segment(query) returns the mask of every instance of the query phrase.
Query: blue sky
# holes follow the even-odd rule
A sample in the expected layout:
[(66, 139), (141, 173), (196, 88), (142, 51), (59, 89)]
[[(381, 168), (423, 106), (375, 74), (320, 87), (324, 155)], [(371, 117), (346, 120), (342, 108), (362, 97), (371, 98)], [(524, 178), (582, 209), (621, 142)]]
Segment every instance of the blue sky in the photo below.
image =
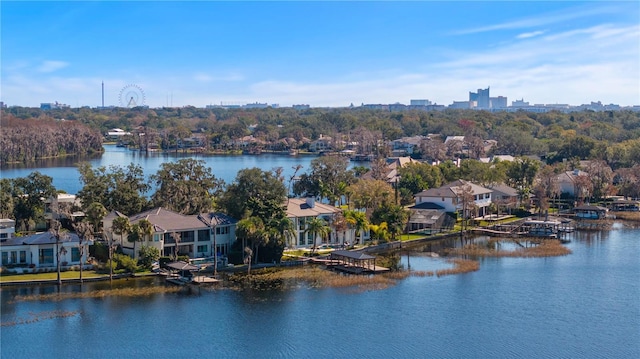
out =
[(532, 103), (565, 103), (576, 105), (597, 101), (627, 105), (640, 105), (640, 2), (555, 2), (482, 1), (400, 2), (229, 2), (204, 1), (184, 2), (154, 1), (56, 2), (1, 1), (1, 60), (0, 99), (9, 105), (38, 106), (42, 102), (58, 102), (76, 106), (101, 106), (101, 82), (105, 83), (105, 105), (119, 105), (121, 89), (132, 83), (144, 90), (146, 104), (152, 107), (230, 103), (309, 104), (313, 106), (345, 106), (364, 103), (409, 103), (410, 99), (428, 99), (445, 106), (456, 100), (468, 100), (468, 92), (491, 86), (491, 96), (507, 96), (509, 102), (521, 98)]

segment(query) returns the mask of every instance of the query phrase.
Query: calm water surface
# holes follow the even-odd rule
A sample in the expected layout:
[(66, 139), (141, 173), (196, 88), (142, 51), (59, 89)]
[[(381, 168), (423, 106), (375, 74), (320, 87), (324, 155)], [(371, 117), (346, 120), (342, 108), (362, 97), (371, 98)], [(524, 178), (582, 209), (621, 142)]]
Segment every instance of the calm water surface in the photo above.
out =
[[(2, 322), (6, 323), (51, 310), (78, 311), (73, 317), (45, 319), (36, 322), (1, 327), (1, 358), (55, 357), (60, 358), (130, 358), (186, 357), (245, 358), (428, 358), (639, 358), (640, 352), (640, 230), (619, 227), (607, 232), (575, 233), (569, 246), (574, 251), (571, 255), (553, 258), (495, 258), (482, 260), (480, 271), (468, 274), (440, 277), (411, 277), (385, 289), (364, 291), (328, 288), (320, 289), (301, 288), (257, 291), (204, 290), (191, 294), (162, 294), (136, 298), (73, 299), (56, 302), (11, 302), (16, 295), (56, 291), (56, 287), (1, 288)], [(442, 259), (433, 259), (416, 250), (408, 255), (411, 269), (430, 269), (443, 265)], [(152, 286), (154, 279), (119, 281), (118, 286)], [(82, 290), (93, 290), (104, 287), (109, 283), (86, 284)], [(443, 245), (434, 242), (421, 251), (435, 251)], [(79, 285), (64, 285), (62, 291), (80, 291)], [(401, 264), (407, 267), (407, 257), (404, 253)]]
[[(287, 181), (294, 172), (293, 168), (297, 165), (304, 166), (297, 174), (309, 171), (310, 163), (317, 156), (305, 155), (295, 156), (267, 154), (255, 155), (201, 155), (152, 152), (146, 154), (113, 145), (104, 145), (105, 153), (100, 156), (84, 159), (82, 161), (91, 163), (94, 169), (101, 166), (109, 167), (113, 165), (125, 167), (133, 163), (141, 166), (147, 178), (158, 171), (162, 164), (166, 162), (175, 162), (182, 158), (193, 158), (205, 161), (205, 166), (209, 167), (217, 178), (222, 179), (227, 183), (231, 183), (235, 178), (238, 171), (242, 169), (257, 167), (263, 170), (271, 170), (280, 166)], [(76, 194), (82, 188), (77, 167), (78, 159), (69, 158), (65, 159), (55, 159), (40, 161), (26, 165), (22, 164), (16, 165), (6, 165), (0, 168), (0, 178), (14, 178), (25, 177), (35, 171), (52, 177), (54, 186), (59, 190), (63, 190), (69, 193)]]

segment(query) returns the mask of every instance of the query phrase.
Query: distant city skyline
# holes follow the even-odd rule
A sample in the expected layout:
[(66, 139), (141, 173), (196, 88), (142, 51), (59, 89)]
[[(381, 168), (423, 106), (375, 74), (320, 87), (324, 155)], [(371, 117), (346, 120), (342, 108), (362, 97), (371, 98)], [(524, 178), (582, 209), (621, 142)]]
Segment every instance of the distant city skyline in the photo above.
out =
[[(415, 98), (446, 106), (470, 100), (478, 90), (490, 87), (492, 102), (523, 100), (533, 104), (561, 103), (576, 106), (598, 101), (623, 106), (640, 105), (640, 4), (634, 1), (610, 2), (579, 1), (557, 2), (224, 2), (124, 2), (108, 1), (104, 2), (1, 2), (0, 101), (9, 106), (39, 107), (41, 103), (58, 102), (74, 107), (102, 105), (102, 85), (104, 81), (104, 106), (120, 106), (120, 91), (132, 83), (145, 91), (144, 103), (150, 107), (204, 106), (225, 103), (264, 103), (290, 107), (301, 103), (316, 107), (346, 107), (350, 105), (408, 103)], [(480, 105), (487, 106), (486, 97), (479, 94)]]

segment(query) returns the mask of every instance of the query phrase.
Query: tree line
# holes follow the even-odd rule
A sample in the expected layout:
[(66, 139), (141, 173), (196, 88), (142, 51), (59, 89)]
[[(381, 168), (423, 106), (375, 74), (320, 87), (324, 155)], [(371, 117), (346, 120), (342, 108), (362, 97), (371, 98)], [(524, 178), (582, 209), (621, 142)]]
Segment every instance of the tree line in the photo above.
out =
[(99, 132), (76, 121), (54, 120), (46, 116), (35, 119), (31, 118), (23, 120), (3, 113), (0, 123), (0, 164), (15, 162), (28, 162), (40, 159), (72, 155), (81, 156), (103, 152), (102, 143), (103, 136)]
[[(51, 121), (57, 117), (81, 124), (94, 134), (105, 133), (112, 128), (121, 128), (127, 131), (140, 130), (149, 135), (146, 141), (154, 141), (164, 148), (174, 147), (179, 140), (198, 133), (206, 139), (204, 145), (212, 149), (228, 149), (234, 141), (250, 134), (271, 149), (301, 148), (322, 135), (331, 137), (335, 142), (357, 143), (358, 151), (365, 153), (388, 152), (380, 143), (408, 136), (431, 136), (436, 141), (429, 141), (420, 146), (412, 156), (423, 159), (450, 159), (456, 155), (455, 150), (444, 147), (444, 139), (448, 136), (465, 136), (468, 148), (463, 155), (473, 158), (483, 155), (506, 154), (517, 156), (541, 156), (548, 164), (574, 158), (604, 160), (614, 169), (635, 166), (640, 160), (640, 112), (628, 111), (609, 111), (599, 112), (587, 111), (566, 113), (494, 112), (468, 110), (416, 111), (393, 112), (358, 108), (314, 108), (301, 111), (288, 108), (247, 109), (197, 108), (188, 106), (181, 108), (122, 108), (102, 109), (76, 108), (45, 110), (17, 107), (2, 109), (2, 131), (12, 128), (22, 121)], [(21, 155), (27, 135), (24, 128), (14, 132), (3, 142), (3, 147), (22, 149), (10, 151), (12, 160), (19, 161), (29, 160), (35, 156)], [(498, 144), (488, 152), (483, 151), (482, 142), (494, 139)], [(84, 141), (76, 146), (99, 150), (97, 143)], [(76, 153), (80, 149), (65, 149), (66, 153)]]

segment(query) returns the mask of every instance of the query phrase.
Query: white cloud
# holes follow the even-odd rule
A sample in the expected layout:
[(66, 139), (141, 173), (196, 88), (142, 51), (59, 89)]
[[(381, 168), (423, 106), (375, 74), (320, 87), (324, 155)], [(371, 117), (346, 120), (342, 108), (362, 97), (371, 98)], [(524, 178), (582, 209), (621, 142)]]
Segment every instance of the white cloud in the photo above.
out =
[(603, 16), (609, 13), (620, 11), (612, 6), (596, 6), (585, 8), (571, 8), (556, 12), (541, 14), (537, 16), (480, 27), (461, 30), (455, 33), (459, 35), (471, 34), (494, 31), (501, 30), (508, 30), (529, 28), (533, 28), (558, 23), (580, 18), (592, 16)]
[(534, 32), (530, 32), (522, 33), (516, 36), (517, 39), (525, 39), (534, 37), (539, 36), (545, 33), (545, 31), (532, 31)]
[(46, 60), (48, 61), (44, 61), (37, 67), (37, 71), (44, 73), (51, 73), (68, 66), (70, 64), (69, 63), (62, 61), (58, 61)]

